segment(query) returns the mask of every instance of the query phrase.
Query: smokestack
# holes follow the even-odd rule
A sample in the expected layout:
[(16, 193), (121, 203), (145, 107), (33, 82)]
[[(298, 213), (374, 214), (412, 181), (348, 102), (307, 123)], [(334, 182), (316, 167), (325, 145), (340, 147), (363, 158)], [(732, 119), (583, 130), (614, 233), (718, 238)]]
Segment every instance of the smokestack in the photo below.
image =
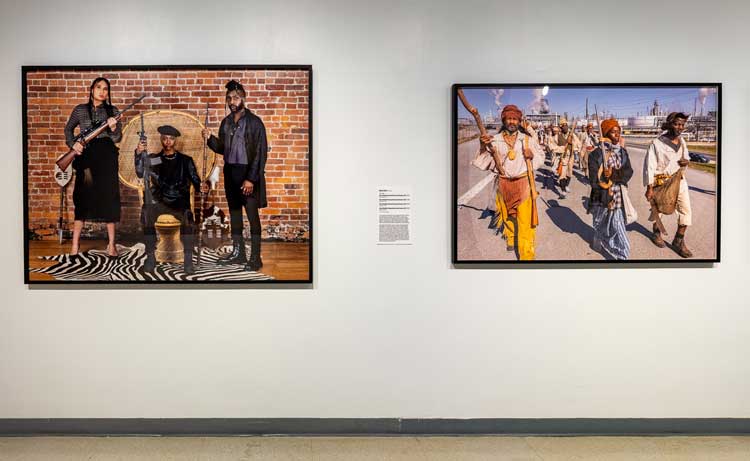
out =
[(702, 116), (704, 113), (705, 104), (708, 96), (712, 94), (716, 93), (716, 88), (711, 88), (705, 87), (699, 89), (698, 98), (700, 102), (701, 106), (701, 110), (700, 115)]
[(494, 96), (494, 103), (496, 107), (497, 115), (498, 119), (500, 116), (500, 114), (502, 110), (502, 105), (501, 98), (504, 93), (504, 89), (494, 89), (490, 90), (490, 95)]

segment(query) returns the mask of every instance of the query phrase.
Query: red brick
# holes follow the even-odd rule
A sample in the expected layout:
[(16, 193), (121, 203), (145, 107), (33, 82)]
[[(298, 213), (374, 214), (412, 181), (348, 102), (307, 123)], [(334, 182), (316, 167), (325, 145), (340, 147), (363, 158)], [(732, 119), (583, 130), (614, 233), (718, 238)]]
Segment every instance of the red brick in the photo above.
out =
[[(271, 150), (267, 167), (268, 192), (270, 208), (261, 211), (263, 225), (282, 222), (292, 225), (291, 234), (304, 232), (300, 226), (307, 226), (308, 189), (307, 154), (309, 148), (307, 136), (307, 73), (292, 71), (174, 71), (141, 71), (95, 72), (77, 73), (68, 71), (27, 74), (27, 101), (29, 200), (31, 207), (29, 215), (32, 230), (54, 229), (57, 218), (60, 190), (51, 174), (56, 156), (67, 151), (62, 130), (73, 107), (86, 101), (89, 83), (100, 74), (111, 78), (114, 104), (122, 108), (145, 92), (152, 97), (136, 109), (146, 111), (168, 108), (202, 113), (206, 102), (210, 103), (209, 125), (215, 133), (225, 113), (223, 85), (231, 78), (238, 78), (248, 90), (247, 105), (265, 120)], [(140, 199), (134, 190), (121, 184), (122, 218), (120, 229), (139, 229)], [(227, 212), (222, 178), (210, 198)], [(72, 221), (72, 186), (66, 189), (69, 213), (68, 221)], [(124, 124), (138, 115), (135, 111), (124, 118)], [(217, 165), (224, 165), (220, 156)], [(53, 231), (48, 237), (55, 238)]]

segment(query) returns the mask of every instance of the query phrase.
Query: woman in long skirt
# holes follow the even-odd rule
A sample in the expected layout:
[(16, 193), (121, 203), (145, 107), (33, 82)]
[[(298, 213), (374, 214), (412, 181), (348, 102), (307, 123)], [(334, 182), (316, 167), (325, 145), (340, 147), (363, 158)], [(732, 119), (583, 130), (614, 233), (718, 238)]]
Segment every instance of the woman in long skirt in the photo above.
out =
[(593, 215), (594, 238), (591, 246), (596, 251), (603, 252), (615, 259), (622, 260), (628, 259), (630, 255), (630, 245), (626, 230), (626, 221), (625, 210), (623, 206), (623, 194), (627, 194), (627, 184), (632, 177), (633, 171), (627, 150), (620, 145), (621, 129), (616, 119), (609, 119), (601, 123), (603, 151), (600, 145), (589, 154), (588, 164), (590, 181), (592, 188), (588, 208)]
[[(122, 136), (122, 125), (114, 118), (118, 112), (117, 108), (111, 104), (110, 83), (105, 77), (97, 77), (90, 86), (88, 102), (75, 107), (65, 127), (66, 144), (78, 153), (72, 165), (75, 171), (75, 179), (73, 197), (75, 221), (73, 231), (73, 239), (70, 255), (78, 255), (80, 235), (85, 221), (105, 222), (108, 236), (107, 255), (117, 257), (115, 242), (115, 225), (120, 219), (120, 199), (118, 169), (119, 165), (118, 160), (119, 153), (115, 143), (119, 142)], [(75, 140), (76, 136), (74, 131), (77, 126), (81, 132), (102, 123), (106, 123), (108, 128), (85, 146)]]

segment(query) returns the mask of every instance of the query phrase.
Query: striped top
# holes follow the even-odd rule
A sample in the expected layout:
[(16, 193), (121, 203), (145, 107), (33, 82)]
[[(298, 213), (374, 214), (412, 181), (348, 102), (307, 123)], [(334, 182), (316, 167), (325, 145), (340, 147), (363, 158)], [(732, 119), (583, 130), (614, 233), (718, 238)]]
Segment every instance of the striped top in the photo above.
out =
[[(78, 104), (73, 110), (66, 125), (64, 130), (66, 139), (66, 143), (71, 149), (75, 142), (77, 136), (74, 132), (76, 125), (81, 130), (85, 130), (93, 126), (99, 121), (106, 120), (108, 116), (103, 104), (93, 110), (93, 115), (95, 120), (93, 122), (89, 114), (88, 104)], [(118, 143), (122, 137), (122, 126), (119, 121), (115, 131), (113, 132), (108, 128), (101, 133), (97, 138), (102, 138), (107, 137), (111, 138), (114, 143)], [(113, 111), (113, 115), (120, 113), (116, 106), (112, 106)]]

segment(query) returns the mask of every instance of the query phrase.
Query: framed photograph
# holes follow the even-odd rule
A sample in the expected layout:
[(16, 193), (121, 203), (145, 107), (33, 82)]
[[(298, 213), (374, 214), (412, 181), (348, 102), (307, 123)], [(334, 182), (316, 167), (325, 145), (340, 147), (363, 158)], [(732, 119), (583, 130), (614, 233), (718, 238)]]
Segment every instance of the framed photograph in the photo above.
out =
[(312, 67), (308, 65), (171, 65), (167, 66), (38, 66), (22, 68), (24, 185), (25, 282), (29, 284), (121, 283), (312, 283)]
[(721, 83), (634, 84), (543, 84), (455, 84), (452, 88), (452, 260), (454, 264), (491, 263), (533, 264), (538, 263), (580, 263), (719, 262), (720, 254)]

